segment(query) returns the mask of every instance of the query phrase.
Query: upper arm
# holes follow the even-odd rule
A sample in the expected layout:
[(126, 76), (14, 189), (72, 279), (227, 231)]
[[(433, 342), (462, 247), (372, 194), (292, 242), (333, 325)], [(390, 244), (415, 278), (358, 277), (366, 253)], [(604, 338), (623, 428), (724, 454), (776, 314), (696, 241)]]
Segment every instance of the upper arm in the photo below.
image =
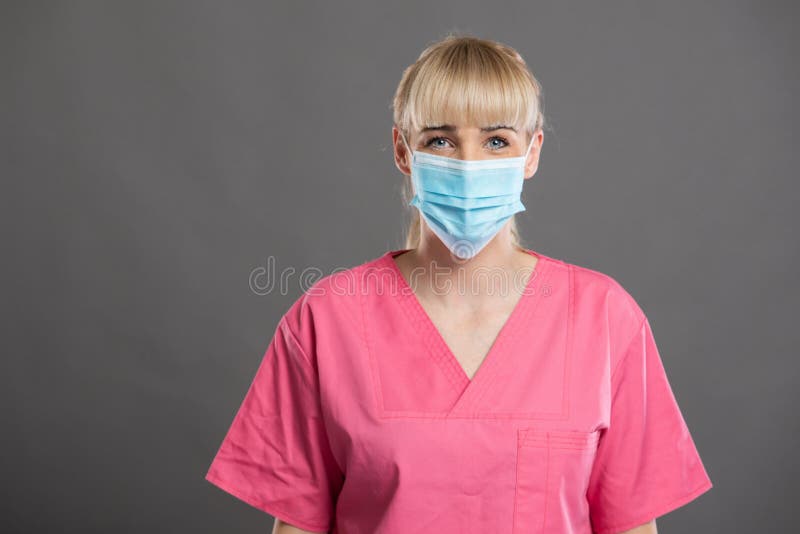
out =
[(644, 524), (638, 526), (632, 529), (624, 531), (620, 534), (657, 534), (656, 520), (654, 518), (648, 522)]
[[(279, 518), (275, 518), (272, 534), (320, 534), (320, 531), (314, 531), (304, 530), (285, 522)], [(327, 531), (323, 531), (322, 534), (327, 534)]]
[(712, 487), (699, 455), (669, 384), (648, 320), (644, 317), (623, 352), (611, 378), (611, 409), (609, 425), (602, 433), (593, 465), (587, 495), (593, 528), (597, 534), (617, 534), (635, 527), (686, 504)]
[(319, 394), (319, 384), (313, 363), (313, 347), (303, 348), (286, 320), (282, 317), (242, 403), (206, 475), (207, 480), (243, 501), (275, 517), (312, 532), (324, 532), (331, 529), (334, 519), (335, 501), (343, 483), (343, 474), (336, 462), (330, 447), (323, 422)]

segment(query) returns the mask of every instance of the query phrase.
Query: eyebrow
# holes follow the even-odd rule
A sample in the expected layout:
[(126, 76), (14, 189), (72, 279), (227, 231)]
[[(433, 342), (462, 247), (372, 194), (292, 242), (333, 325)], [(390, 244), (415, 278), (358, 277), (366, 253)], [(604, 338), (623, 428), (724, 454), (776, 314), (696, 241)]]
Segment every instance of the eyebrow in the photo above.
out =
[[(438, 125), (434, 126), (430, 126), (422, 128), (420, 133), (424, 133), (428, 131), (437, 130), (449, 131), (450, 132), (455, 131), (455, 126), (451, 125)], [(488, 132), (495, 131), (501, 129), (508, 129), (517, 132), (515, 128), (511, 126), (501, 125), (496, 126), (482, 127), (480, 130), (483, 132)]]

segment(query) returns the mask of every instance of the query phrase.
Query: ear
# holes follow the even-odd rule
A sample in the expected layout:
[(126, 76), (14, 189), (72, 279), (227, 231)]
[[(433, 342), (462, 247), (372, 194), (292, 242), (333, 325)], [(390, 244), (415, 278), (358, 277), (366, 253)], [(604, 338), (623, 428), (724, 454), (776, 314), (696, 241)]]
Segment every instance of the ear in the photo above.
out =
[(525, 180), (533, 177), (538, 169), (539, 161), (544, 138), (542, 129), (540, 128), (533, 132), (534, 139), (525, 166)]
[(392, 126), (392, 140), (395, 165), (404, 175), (411, 175), (410, 162), (411, 156), (400, 134), (400, 131), (396, 124)]

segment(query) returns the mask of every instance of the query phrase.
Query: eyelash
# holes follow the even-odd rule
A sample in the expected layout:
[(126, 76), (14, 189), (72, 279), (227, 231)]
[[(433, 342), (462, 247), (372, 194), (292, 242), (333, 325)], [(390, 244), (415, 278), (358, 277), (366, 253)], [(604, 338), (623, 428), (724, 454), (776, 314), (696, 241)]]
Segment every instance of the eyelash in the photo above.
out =
[[(439, 140), (439, 139), (443, 139), (447, 140), (443, 137), (439, 136), (431, 138), (429, 141), (427, 141), (424, 146), (429, 147), (433, 142)], [(509, 143), (507, 139), (501, 136), (494, 136), (489, 140), (493, 139), (497, 139), (501, 140), (505, 144), (504, 147), (497, 147), (499, 148), (497, 149), (502, 148), (509, 145)]]

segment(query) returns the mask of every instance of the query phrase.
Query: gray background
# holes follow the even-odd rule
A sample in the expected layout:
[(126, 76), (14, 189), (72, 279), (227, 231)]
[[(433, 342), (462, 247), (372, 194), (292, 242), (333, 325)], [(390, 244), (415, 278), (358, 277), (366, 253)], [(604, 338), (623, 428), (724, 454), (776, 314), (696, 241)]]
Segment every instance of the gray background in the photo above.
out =
[[(0, 14), (0, 82), (3, 261), (2, 447), (0, 515), (4, 532), (267, 532), (272, 519), (202, 479), (245, 393), (281, 314), (303, 291), (296, 274), (310, 266), (326, 272), (366, 261), (402, 244), (404, 216), (399, 195), (401, 175), (392, 162), (390, 101), (402, 72), (427, 44), (454, 30), (507, 42), (522, 53), (545, 88), (545, 112), (549, 120), (539, 173), (527, 184), (519, 224), (527, 245), (548, 255), (605, 272), (623, 284), (649, 316), (671, 384), (715, 488), (692, 503), (658, 520), (659, 532), (785, 532), (792, 529), (797, 476), (798, 292), (796, 101), (798, 90), (796, 10), (792, 2), (318, 2), (65, 2), (4, 2)], [(286, 290), (259, 294), (250, 287), (250, 275), (273, 256), (278, 269), (297, 268)]]

